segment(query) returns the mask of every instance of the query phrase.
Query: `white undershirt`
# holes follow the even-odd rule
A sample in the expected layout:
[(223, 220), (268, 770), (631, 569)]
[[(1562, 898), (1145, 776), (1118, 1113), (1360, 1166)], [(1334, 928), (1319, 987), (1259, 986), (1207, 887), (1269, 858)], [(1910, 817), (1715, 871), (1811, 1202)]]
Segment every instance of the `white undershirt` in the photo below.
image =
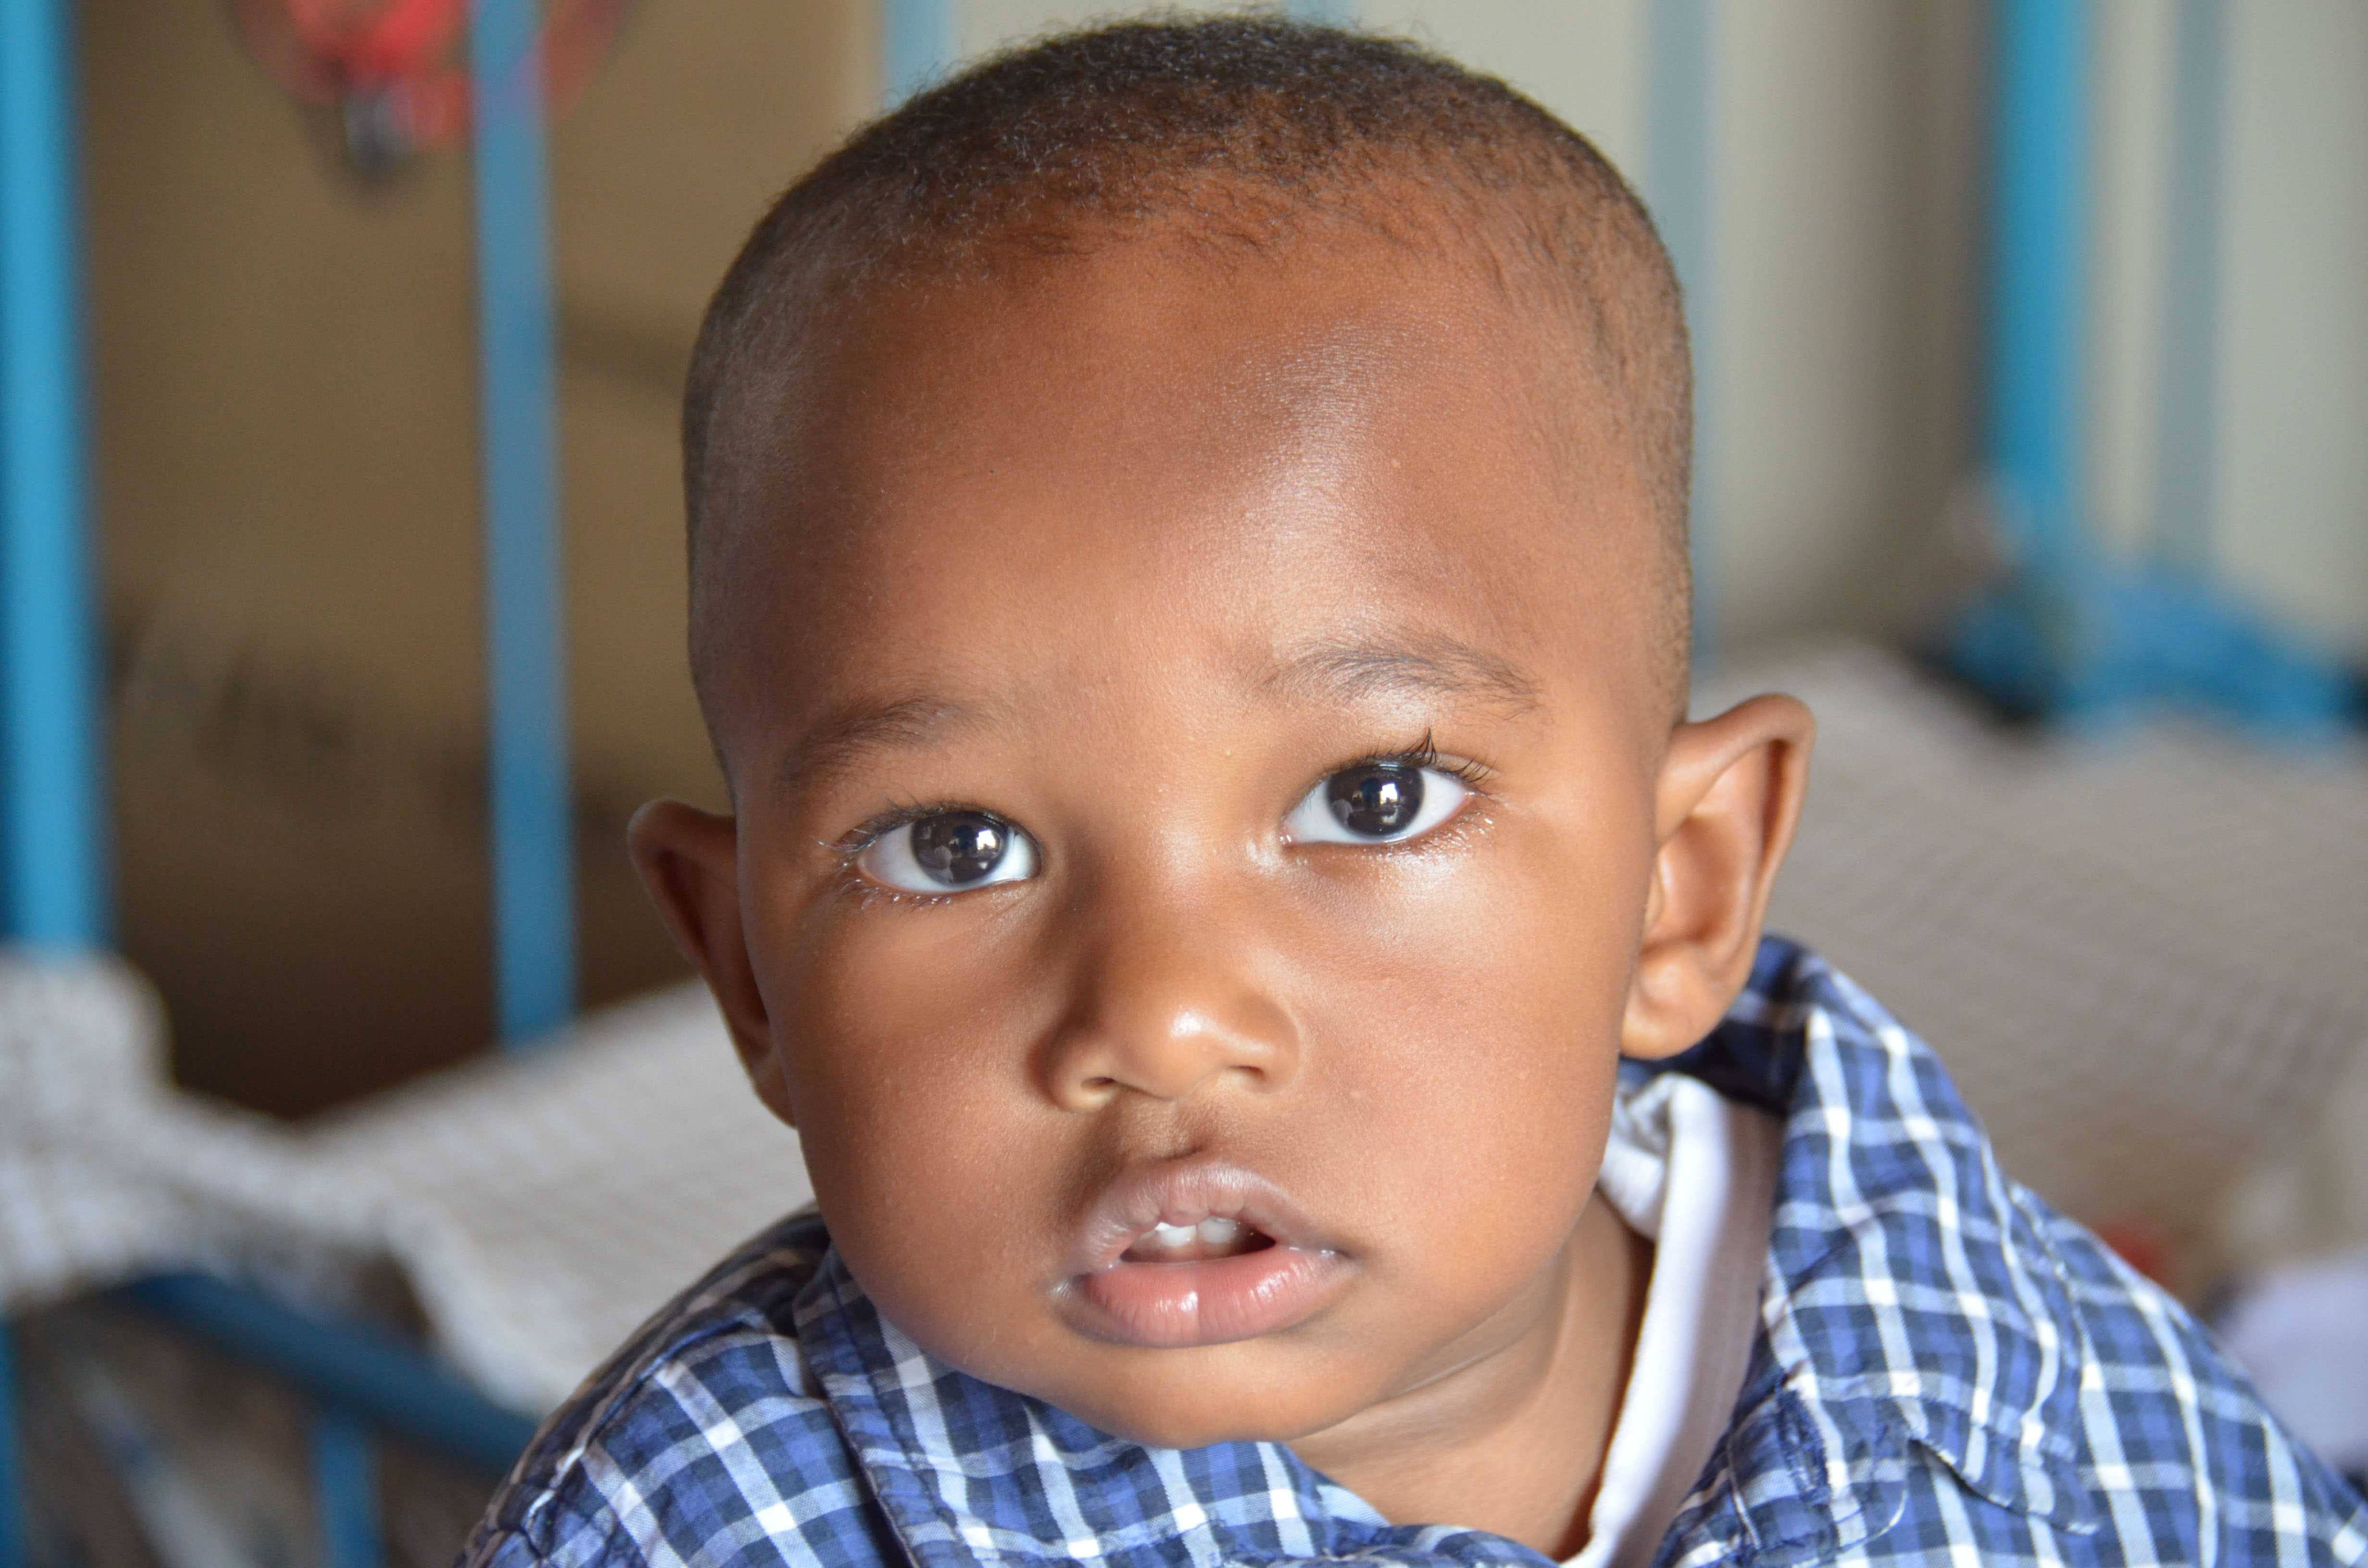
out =
[(1782, 1142), (1782, 1124), (1763, 1111), (1732, 1102), (1699, 1080), (1669, 1072), (1616, 1105), (1598, 1190), (1630, 1227), (1656, 1244), (1632, 1368), (1589, 1517), (1588, 1544), (1567, 1561), (1567, 1568), (1645, 1568), (1727, 1426), (1754, 1344)]

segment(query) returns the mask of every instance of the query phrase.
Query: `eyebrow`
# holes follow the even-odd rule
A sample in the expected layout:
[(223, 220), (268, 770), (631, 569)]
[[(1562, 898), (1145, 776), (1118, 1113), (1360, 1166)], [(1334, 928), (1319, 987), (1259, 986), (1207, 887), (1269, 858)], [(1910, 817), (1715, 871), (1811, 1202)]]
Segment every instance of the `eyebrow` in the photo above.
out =
[[(1429, 634), (1360, 641), (1326, 641), (1307, 645), (1284, 659), (1264, 683), (1269, 693), (1307, 700), (1339, 702), (1410, 693), (1481, 701), (1522, 715), (1542, 706), (1542, 690), (1537, 682), (1510, 662), (1445, 635)], [(889, 700), (852, 701), (826, 716), (786, 752), (775, 772), (775, 790), (791, 798), (825, 779), (853, 770), (863, 759), (887, 751), (925, 749), (996, 722), (996, 711), (926, 691)]]
[(884, 751), (921, 749), (944, 742), (950, 735), (985, 726), (991, 716), (979, 708), (934, 694), (923, 693), (886, 701), (861, 701), (847, 704), (825, 717), (784, 755), (776, 771), (775, 789), (788, 798), (826, 778), (848, 772), (861, 759)]
[(1541, 685), (1511, 662), (1442, 634), (1426, 634), (1364, 641), (1326, 641), (1308, 645), (1284, 659), (1269, 683), (1270, 688), (1295, 698), (1340, 700), (1409, 693), (1475, 700), (1523, 714), (1538, 709), (1543, 699)]

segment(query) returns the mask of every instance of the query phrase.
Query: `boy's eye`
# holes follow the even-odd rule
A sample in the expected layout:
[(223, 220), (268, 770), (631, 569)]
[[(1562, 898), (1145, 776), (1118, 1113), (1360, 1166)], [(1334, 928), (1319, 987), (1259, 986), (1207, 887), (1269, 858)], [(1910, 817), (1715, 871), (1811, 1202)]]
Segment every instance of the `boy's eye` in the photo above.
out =
[(1441, 769), (1398, 762), (1370, 762), (1341, 770), (1318, 783), (1288, 813), (1282, 825), (1291, 842), (1370, 844), (1406, 841), (1428, 832), (1452, 817), (1472, 791), (1460, 778)]
[(973, 811), (949, 811), (931, 814), (892, 827), (872, 839), (855, 858), (859, 869), (871, 880), (900, 892), (940, 893), (1028, 880), (1036, 874), (1037, 848), (1025, 832), (992, 814)]

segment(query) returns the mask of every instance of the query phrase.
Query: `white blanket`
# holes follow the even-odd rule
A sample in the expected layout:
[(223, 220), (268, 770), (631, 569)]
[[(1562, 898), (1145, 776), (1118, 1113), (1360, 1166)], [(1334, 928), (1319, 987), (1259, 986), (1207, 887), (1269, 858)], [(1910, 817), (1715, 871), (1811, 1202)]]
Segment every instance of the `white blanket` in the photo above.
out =
[(275, 1289), (336, 1308), (370, 1261), (389, 1257), (401, 1267), (451, 1362), (497, 1399), (537, 1413), (554, 1404), (632, 1329), (737, 1242), (811, 1196), (793, 1137), (753, 1099), (704, 992), (685, 987), (600, 1014), (522, 1058), (486, 1059), (296, 1131), (169, 1089), (157, 1008), (143, 984), (112, 960), (0, 960), (0, 1307), (14, 1309), (163, 1268), (198, 1267), (267, 1278)]

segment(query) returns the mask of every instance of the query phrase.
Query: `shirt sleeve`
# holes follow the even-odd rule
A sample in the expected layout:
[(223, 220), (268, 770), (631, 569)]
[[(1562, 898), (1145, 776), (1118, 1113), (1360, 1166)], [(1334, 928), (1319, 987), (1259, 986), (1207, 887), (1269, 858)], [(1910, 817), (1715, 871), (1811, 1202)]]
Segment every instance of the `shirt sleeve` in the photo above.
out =
[(904, 1559), (826, 1403), (784, 1371), (795, 1350), (777, 1335), (748, 1329), (717, 1334), (649, 1366), (586, 1418), (555, 1420), (496, 1498), (460, 1568), (669, 1568), (694, 1563), (751, 1568), (819, 1564), (825, 1568), (868, 1568)]
[(483, 1522), (455, 1562), (454, 1568), (652, 1568), (651, 1560), (620, 1532), (596, 1525), (546, 1497), (533, 1514), (534, 1528), (502, 1522), (498, 1512)]

